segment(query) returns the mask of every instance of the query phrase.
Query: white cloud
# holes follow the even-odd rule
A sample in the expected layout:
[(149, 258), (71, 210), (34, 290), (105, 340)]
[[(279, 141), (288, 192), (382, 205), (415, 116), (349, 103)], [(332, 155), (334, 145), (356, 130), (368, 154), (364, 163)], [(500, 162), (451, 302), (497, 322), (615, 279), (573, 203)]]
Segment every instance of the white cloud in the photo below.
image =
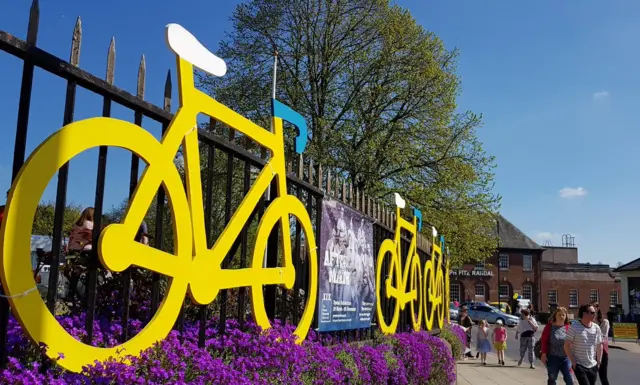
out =
[(592, 97), (593, 97), (593, 100), (598, 101), (606, 99), (610, 96), (610, 94), (609, 92), (605, 90), (600, 90), (602, 91), (595, 92)]
[(538, 232), (535, 236), (535, 240), (537, 241), (541, 241), (552, 240), (559, 237), (559, 234), (550, 232)]
[(561, 198), (570, 199), (585, 196), (587, 195), (588, 191), (582, 187), (565, 187), (558, 191)]

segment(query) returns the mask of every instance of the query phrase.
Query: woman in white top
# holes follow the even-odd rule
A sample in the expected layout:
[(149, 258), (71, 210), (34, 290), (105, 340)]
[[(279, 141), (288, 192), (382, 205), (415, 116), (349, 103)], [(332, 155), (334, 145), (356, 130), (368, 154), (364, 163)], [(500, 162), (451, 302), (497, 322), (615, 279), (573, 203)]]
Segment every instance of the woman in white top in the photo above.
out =
[(517, 366), (521, 365), (525, 355), (528, 351), (528, 359), (530, 364), (530, 368), (534, 370), (534, 362), (535, 358), (534, 354), (535, 334), (538, 328), (537, 322), (527, 309), (523, 309), (521, 312), (522, 316), (516, 334), (516, 339), (520, 338), (520, 359)]
[(602, 333), (603, 343), (603, 351), (600, 365), (598, 369), (598, 373), (601, 385), (609, 385), (607, 370), (608, 366), (608, 338), (610, 327), (610, 323), (608, 319), (603, 316), (602, 312), (599, 307), (599, 304), (596, 302), (592, 304), (597, 312), (597, 323), (600, 327)]

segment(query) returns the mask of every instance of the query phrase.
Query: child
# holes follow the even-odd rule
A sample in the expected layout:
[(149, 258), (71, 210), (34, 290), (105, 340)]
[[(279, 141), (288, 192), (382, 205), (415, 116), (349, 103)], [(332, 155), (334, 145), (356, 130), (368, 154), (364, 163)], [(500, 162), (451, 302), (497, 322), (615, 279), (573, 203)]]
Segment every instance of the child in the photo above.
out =
[(503, 327), (503, 323), (500, 319), (496, 322), (496, 326), (493, 331), (493, 336), (494, 346), (497, 352), (499, 363), (504, 366), (505, 365), (504, 361), (505, 353), (507, 346), (506, 342), (507, 338), (507, 330)]
[(487, 353), (491, 351), (491, 344), (488, 337), (489, 329), (489, 325), (486, 319), (480, 322), (476, 337), (476, 342), (477, 344), (476, 349), (480, 355), (481, 363), (486, 366), (486, 361)]

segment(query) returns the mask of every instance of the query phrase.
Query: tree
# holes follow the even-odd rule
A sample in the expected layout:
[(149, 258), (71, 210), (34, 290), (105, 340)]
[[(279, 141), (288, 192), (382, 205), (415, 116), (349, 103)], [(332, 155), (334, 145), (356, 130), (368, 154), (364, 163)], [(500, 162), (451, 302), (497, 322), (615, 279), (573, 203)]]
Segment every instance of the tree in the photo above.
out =
[[(37, 206), (33, 225), (32, 234), (39, 235), (52, 235), (53, 233), (55, 212), (55, 202), (45, 202)], [(66, 237), (70, 232), (75, 222), (80, 217), (82, 210), (81, 206), (70, 202), (65, 208), (63, 218), (63, 233)]]
[[(356, 187), (375, 197), (391, 202), (392, 192), (399, 192), (422, 210), (425, 219), (447, 235), (452, 256), (460, 258), (483, 258), (492, 253), (496, 246), (492, 213), (499, 209), (499, 197), (492, 193), (494, 158), (485, 154), (475, 132), (481, 126), (481, 117), (471, 112), (458, 113), (455, 99), (461, 88), (456, 71), (457, 50), (447, 50), (441, 40), (418, 25), (409, 12), (384, 0), (364, 0), (323, 2), (284, 0), (252, 0), (238, 5), (232, 16), (233, 30), (220, 45), (219, 55), (227, 61), (229, 72), (224, 79), (201, 76), (199, 85), (232, 108), (268, 128), (270, 117), (269, 100), (274, 51), (278, 54), (279, 68), (276, 97), (307, 117), (310, 132), (308, 153), (315, 161), (336, 170)], [(288, 146), (292, 143), (290, 130), (286, 138)]]

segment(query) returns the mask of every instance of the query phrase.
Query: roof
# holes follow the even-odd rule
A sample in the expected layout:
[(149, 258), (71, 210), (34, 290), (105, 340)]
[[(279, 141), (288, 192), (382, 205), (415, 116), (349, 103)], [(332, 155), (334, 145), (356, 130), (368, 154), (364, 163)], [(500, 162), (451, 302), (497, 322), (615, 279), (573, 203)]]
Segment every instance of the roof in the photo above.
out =
[(636, 271), (640, 270), (640, 258), (638, 258), (626, 264), (620, 266), (615, 269), (614, 272), (632, 271)]
[(555, 271), (578, 272), (598, 272), (607, 273), (613, 277), (613, 273), (612, 273), (609, 265), (605, 264), (576, 263), (564, 263), (542, 262), (542, 271)]
[(534, 250), (543, 250), (543, 248), (530, 238), (514, 225), (501, 215), (497, 214), (498, 227), (500, 242), (500, 248)]

